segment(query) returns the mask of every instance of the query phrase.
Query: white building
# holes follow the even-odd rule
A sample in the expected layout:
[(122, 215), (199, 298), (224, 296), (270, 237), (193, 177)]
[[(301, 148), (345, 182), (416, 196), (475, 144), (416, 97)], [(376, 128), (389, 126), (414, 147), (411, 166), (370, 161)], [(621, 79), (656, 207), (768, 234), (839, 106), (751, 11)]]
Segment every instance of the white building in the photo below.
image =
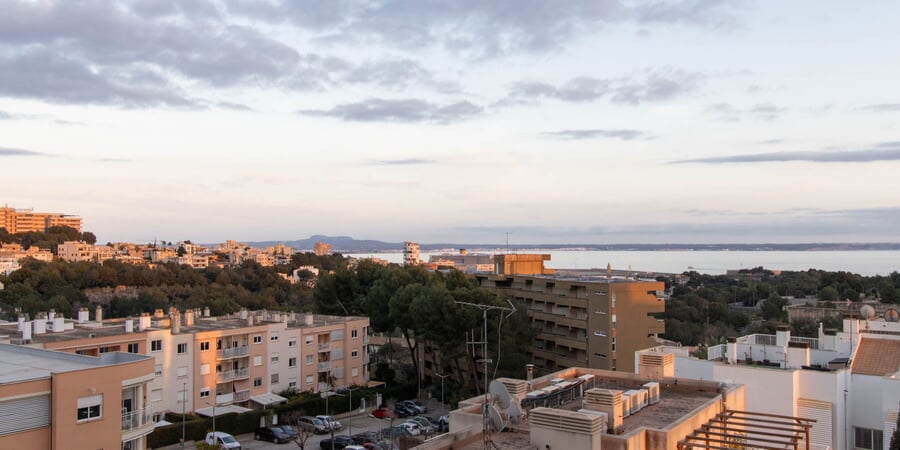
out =
[(820, 328), (818, 338), (791, 337), (789, 329), (780, 327), (776, 335), (747, 335), (708, 349), (708, 361), (690, 357), (687, 348), (658, 347), (636, 352), (635, 367), (641, 368), (640, 361), (645, 358), (658, 358), (660, 354), (672, 354), (674, 358), (674, 376), (746, 385), (746, 410), (816, 419), (811, 440), (817, 449), (888, 449), (900, 406), (900, 324), (882, 320), (844, 319), (843, 332), (827, 331)]

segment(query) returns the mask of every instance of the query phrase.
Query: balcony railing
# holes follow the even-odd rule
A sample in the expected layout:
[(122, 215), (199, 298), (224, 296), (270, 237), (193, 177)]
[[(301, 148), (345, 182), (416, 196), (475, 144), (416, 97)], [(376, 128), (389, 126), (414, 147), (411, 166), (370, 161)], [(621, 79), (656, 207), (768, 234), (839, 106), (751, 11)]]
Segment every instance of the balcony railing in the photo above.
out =
[(737, 338), (737, 343), (743, 344), (756, 345), (761, 345), (776, 346), (776, 335), (756, 334), (752, 334), (745, 336)]
[(243, 391), (238, 391), (234, 393), (234, 397), (233, 401), (236, 402), (241, 402), (246, 401), (250, 399), (250, 390), (241, 390)]
[(322, 352), (323, 351), (329, 351), (330, 349), (330, 343), (322, 343), (318, 344), (318, 351)]
[(819, 350), (819, 341), (817, 338), (795, 337), (791, 337), (790, 340), (792, 342), (805, 343), (809, 344), (809, 348), (812, 350)]
[(331, 363), (329, 362), (319, 362), (317, 367), (319, 372), (331, 370)]
[(245, 356), (249, 354), (249, 347), (233, 347), (220, 350), (217, 350), (217, 359), (225, 359)]
[(218, 383), (231, 381), (237, 379), (243, 379), (249, 377), (249, 368), (241, 368), (243, 369), (232, 370), (234, 371), (221, 372), (217, 373), (217, 381)]
[(707, 360), (714, 360), (724, 358), (726, 349), (724, 344), (712, 346), (707, 349)]
[(125, 413), (122, 416), (122, 432), (129, 432), (144, 427), (153, 426), (154, 422), (152, 420), (152, 407), (146, 407), (146, 408)]

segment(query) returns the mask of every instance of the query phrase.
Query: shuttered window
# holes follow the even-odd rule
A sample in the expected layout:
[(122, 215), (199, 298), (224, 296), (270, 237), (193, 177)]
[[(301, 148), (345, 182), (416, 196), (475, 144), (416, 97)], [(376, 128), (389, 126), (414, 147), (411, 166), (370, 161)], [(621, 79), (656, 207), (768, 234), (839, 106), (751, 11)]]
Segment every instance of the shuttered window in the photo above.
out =
[(833, 447), (832, 440), (832, 403), (805, 399), (798, 399), (797, 402), (799, 416), (804, 418), (815, 419), (810, 435), (810, 439), (811, 443), (825, 446)]
[(95, 419), (102, 417), (102, 394), (92, 395), (93, 396), (80, 397), (77, 402), (77, 421), (83, 421)]
[(41, 395), (37, 396), (17, 399), (0, 402), (0, 436), (49, 426), (50, 420), (50, 395)]

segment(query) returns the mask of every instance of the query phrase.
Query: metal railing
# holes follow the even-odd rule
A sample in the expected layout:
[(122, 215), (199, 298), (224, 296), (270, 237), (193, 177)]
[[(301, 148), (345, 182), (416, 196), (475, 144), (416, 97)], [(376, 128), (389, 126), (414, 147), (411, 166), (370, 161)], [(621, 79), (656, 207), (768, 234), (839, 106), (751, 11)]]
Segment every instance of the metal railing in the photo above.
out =
[(238, 391), (234, 393), (233, 401), (236, 402), (241, 402), (246, 401), (250, 399), (250, 390), (244, 390), (242, 391)]
[(805, 343), (809, 344), (809, 348), (812, 350), (819, 350), (819, 341), (817, 338), (797, 337), (790, 337), (790, 342)]
[(776, 346), (776, 335), (756, 334), (749, 335), (738, 338), (737, 342), (742, 344), (759, 345), (763, 345)]
[(249, 368), (244, 368), (225, 372), (217, 372), (217, 382), (225, 382), (230, 381), (236, 379), (247, 378), (249, 375)]
[(245, 356), (249, 354), (249, 347), (231, 347), (233, 348), (228, 348), (217, 351), (216, 355), (218, 359), (232, 358), (236, 357)]
[(712, 346), (707, 349), (707, 360), (714, 360), (724, 358), (725, 354), (726, 347), (723, 343), (719, 345)]
[(326, 351), (330, 350), (330, 343), (322, 343), (318, 344), (318, 351)]
[(329, 362), (319, 362), (317, 366), (318, 367), (318, 371), (326, 371), (331, 369), (331, 363)]
[(151, 426), (155, 423), (152, 420), (152, 407), (146, 407), (146, 408), (125, 413), (122, 416), (122, 431), (127, 432), (147, 426)]

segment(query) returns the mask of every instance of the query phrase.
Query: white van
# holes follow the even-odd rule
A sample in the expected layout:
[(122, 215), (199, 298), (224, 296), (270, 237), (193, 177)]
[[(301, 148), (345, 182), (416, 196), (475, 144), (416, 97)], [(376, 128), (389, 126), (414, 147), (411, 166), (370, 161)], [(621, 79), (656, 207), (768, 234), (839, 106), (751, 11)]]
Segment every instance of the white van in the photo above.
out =
[(240, 443), (231, 435), (224, 432), (217, 431), (213, 432), (207, 433), (205, 440), (206, 444), (216, 446), (219, 448), (240, 450), (242, 448)]

